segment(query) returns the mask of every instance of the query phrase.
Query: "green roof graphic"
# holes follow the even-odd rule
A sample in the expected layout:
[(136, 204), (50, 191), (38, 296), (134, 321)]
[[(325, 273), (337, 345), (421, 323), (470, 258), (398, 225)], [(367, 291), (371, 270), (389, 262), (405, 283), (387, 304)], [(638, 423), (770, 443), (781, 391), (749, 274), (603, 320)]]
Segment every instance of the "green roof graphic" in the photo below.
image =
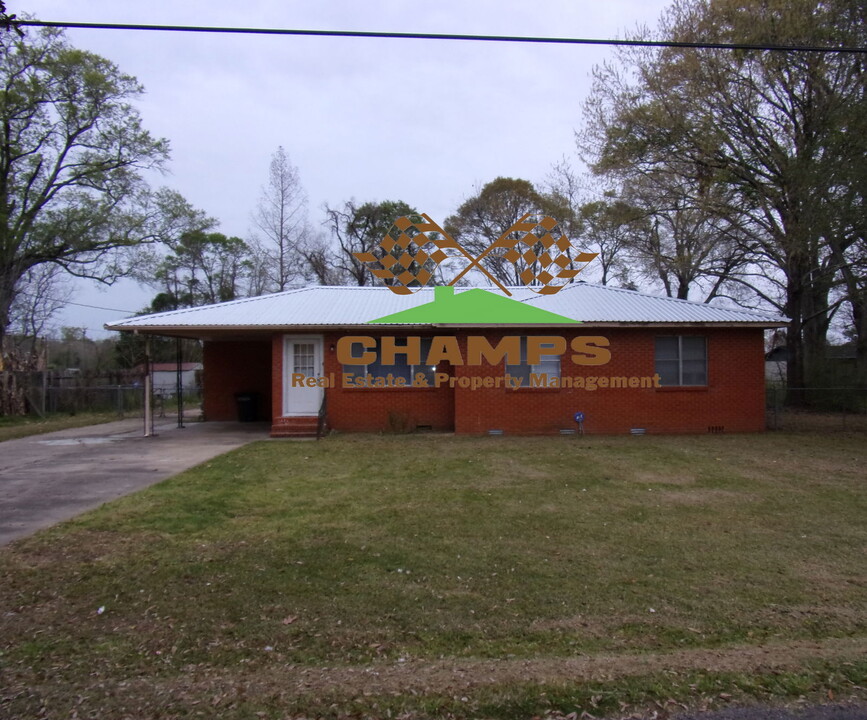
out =
[(521, 325), (578, 323), (579, 321), (480, 289), (473, 289), (455, 295), (453, 286), (439, 286), (434, 288), (434, 301), (370, 321), (373, 324), (512, 324)]

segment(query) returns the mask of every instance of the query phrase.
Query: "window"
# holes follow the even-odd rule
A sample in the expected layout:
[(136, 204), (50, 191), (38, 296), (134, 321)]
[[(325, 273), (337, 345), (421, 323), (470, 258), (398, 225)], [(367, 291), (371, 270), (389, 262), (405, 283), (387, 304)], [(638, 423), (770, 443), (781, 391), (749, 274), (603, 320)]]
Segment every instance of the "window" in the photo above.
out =
[(301, 373), (308, 377), (316, 376), (315, 367), (315, 345), (312, 343), (293, 343), (293, 372), (297, 373)]
[[(514, 378), (521, 378), (521, 388), (531, 387), (531, 374), (540, 375), (545, 374), (548, 380), (560, 377), (560, 355), (541, 355), (539, 364), (528, 364), (527, 359), (527, 338), (523, 335), (520, 340), (521, 344), (521, 363), (517, 365), (506, 365), (505, 373)], [(548, 383), (542, 383), (542, 388)]]
[(421, 348), (420, 357), (422, 364), (407, 364), (407, 355), (400, 353), (395, 355), (394, 364), (385, 365), (381, 363), (380, 348), (379, 340), (374, 347), (367, 348), (367, 352), (374, 352), (377, 360), (367, 365), (344, 365), (342, 369), (344, 373), (349, 373), (356, 377), (370, 374), (374, 378), (380, 377), (385, 378), (390, 374), (394, 379), (403, 378), (406, 382), (406, 386), (411, 386), (419, 374), (423, 376), (429, 387), (433, 385), (436, 367), (423, 364), (429, 354), (431, 346), (431, 338), (421, 338)]
[(702, 336), (662, 336), (655, 339), (655, 371), (660, 377), (661, 386), (707, 386), (707, 351), (706, 338)]

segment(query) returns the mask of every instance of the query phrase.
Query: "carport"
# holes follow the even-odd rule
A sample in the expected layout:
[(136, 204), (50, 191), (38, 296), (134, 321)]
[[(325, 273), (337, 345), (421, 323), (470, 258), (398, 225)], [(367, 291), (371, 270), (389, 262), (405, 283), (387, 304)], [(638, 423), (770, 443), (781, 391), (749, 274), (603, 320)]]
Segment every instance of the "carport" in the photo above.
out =
[[(272, 401), (272, 337), (270, 332), (251, 332), (249, 328), (218, 328), (138, 327), (132, 330), (119, 324), (107, 324), (105, 329), (129, 332), (145, 338), (145, 361), (148, 371), (145, 376), (144, 435), (149, 436), (153, 433), (154, 423), (153, 395), (151, 337), (161, 337), (197, 340), (203, 342), (203, 397), (202, 420), (221, 422), (264, 422), (271, 419)], [(182, 392), (180, 374), (182, 360), (179, 342), (176, 366), (178, 370), (177, 393), (180, 398)], [(184, 420), (179, 406), (177, 425), (183, 428)]]

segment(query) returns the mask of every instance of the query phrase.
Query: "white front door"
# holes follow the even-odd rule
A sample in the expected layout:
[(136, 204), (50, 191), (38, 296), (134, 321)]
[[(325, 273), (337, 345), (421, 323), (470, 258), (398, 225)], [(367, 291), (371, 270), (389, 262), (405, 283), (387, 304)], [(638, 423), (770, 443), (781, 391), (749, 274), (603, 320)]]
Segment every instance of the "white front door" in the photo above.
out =
[(323, 376), (322, 336), (290, 336), (284, 338), (283, 416), (314, 416), (318, 414), (325, 390), (314, 382)]

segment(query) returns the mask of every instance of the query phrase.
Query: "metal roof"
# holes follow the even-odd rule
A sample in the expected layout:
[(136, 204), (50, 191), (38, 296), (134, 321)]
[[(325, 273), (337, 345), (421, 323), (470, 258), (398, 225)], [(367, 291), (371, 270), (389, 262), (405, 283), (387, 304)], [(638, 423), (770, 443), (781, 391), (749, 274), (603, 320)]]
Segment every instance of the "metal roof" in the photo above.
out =
[[(433, 288), (425, 288), (410, 295), (397, 295), (385, 287), (345, 287), (314, 286), (245, 299), (130, 318), (105, 324), (106, 330), (139, 331), (156, 334), (158, 330), (190, 331), (197, 330), (244, 330), (306, 328), (332, 326), (365, 326), (371, 320), (434, 301)], [(676, 299), (590, 283), (575, 282), (553, 295), (539, 295), (524, 287), (510, 288), (514, 299), (585, 323), (602, 324), (749, 324), (772, 327), (783, 325), (788, 319), (772, 314)]]
[(555, 295), (541, 296), (531, 292), (532, 297), (526, 301), (555, 313), (565, 315), (587, 323), (759, 323), (774, 326), (788, 324), (787, 318), (769, 313), (653, 295), (625, 289), (589, 283), (579, 282), (571, 284)]

